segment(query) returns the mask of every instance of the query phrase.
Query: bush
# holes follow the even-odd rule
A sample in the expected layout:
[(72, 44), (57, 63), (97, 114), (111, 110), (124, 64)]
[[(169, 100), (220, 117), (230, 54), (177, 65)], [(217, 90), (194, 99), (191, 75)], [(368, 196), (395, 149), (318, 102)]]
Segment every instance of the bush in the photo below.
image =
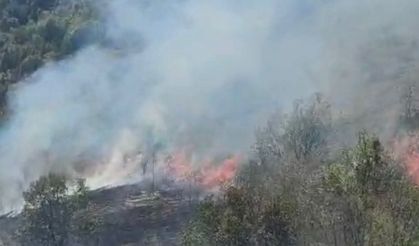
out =
[(88, 203), (87, 198), (87, 189), (83, 180), (79, 180), (74, 184), (71, 185), (68, 179), (64, 176), (60, 175), (50, 174), (31, 184), (29, 190), (24, 193), (25, 204), (23, 212), (24, 222), (24, 228), (22, 232), (22, 243), (32, 245), (36, 244), (43, 245), (47, 245), (62, 246), (67, 244), (69, 237), (73, 232), (73, 220), (76, 213), (81, 210), (87, 207)]

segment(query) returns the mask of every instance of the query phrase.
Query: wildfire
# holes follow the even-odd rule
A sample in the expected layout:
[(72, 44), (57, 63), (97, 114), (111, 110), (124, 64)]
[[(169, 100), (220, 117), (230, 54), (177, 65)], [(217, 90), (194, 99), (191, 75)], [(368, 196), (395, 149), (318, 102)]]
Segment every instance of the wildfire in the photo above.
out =
[(221, 165), (213, 167), (209, 166), (205, 167), (203, 170), (203, 174), (202, 178), (200, 182), (204, 187), (210, 188), (218, 186), (221, 184), (229, 182), (235, 177), (239, 161), (239, 157), (238, 156), (234, 156), (230, 158), (225, 160), (221, 163)]
[(401, 161), (404, 165), (407, 174), (415, 184), (419, 186), (419, 134), (412, 134), (399, 139), (393, 142), (393, 152), (396, 158)]
[(419, 154), (416, 152), (414, 152), (412, 153), (406, 157), (406, 167), (408, 175), (412, 178), (413, 182), (417, 185), (419, 185)]
[(240, 156), (233, 156), (225, 159), (219, 162), (212, 160), (207, 160), (199, 161), (203, 165), (192, 165), (198, 161), (193, 161), (191, 156), (189, 156), (183, 151), (176, 153), (168, 160), (168, 174), (178, 180), (191, 182), (205, 189), (210, 190), (215, 189), (224, 184), (231, 182), (234, 178), (236, 174), (240, 160)]

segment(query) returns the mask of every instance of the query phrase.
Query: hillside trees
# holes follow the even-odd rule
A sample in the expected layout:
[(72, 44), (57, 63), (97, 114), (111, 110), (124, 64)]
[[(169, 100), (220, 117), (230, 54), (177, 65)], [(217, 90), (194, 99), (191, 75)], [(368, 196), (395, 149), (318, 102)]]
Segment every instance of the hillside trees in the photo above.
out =
[(330, 219), (335, 221), (331, 223), (342, 225), (341, 232), (346, 245), (412, 245), (418, 242), (419, 214), (419, 192), (405, 176), (401, 167), (386, 155), (381, 144), (378, 139), (363, 132), (359, 137), (358, 144), (352, 149), (344, 153), (338, 161), (327, 168), (324, 181), (325, 190), (333, 194), (329, 203)]
[(210, 245), (296, 245), (305, 237), (297, 232), (305, 231), (307, 226), (312, 229), (312, 218), (316, 212), (312, 205), (313, 200), (307, 190), (313, 186), (314, 180), (319, 180), (316, 172), (308, 171), (314, 169), (325, 158), (327, 151), (327, 141), (331, 126), (330, 106), (320, 95), (316, 95), (309, 104), (296, 103), (293, 111), (288, 115), (277, 114), (268, 122), (267, 126), (257, 132), (254, 157), (241, 171), (235, 185), (227, 188), (222, 198), (209, 199), (202, 203), (197, 215), (197, 219), (193, 221), (183, 237), (185, 245), (195, 245), (199, 242), (206, 242)]
[(419, 129), (418, 128), (419, 113), (418, 108), (417, 91), (417, 87), (414, 83), (410, 83), (405, 86), (404, 91), (401, 96), (401, 107), (399, 121), (401, 130), (409, 132)]
[(295, 241), (295, 237), (290, 217), (295, 211), (295, 206), (288, 200), (282, 199), (278, 197), (270, 201), (253, 200), (251, 195), (246, 194), (246, 189), (235, 187), (228, 187), (223, 197), (218, 199), (208, 199), (201, 203), (197, 217), (188, 227), (182, 238), (183, 245), (284, 245), (294, 245)]
[(278, 162), (279, 160), (296, 161), (303, 161), (313, 155), (324, 154), (326, 143), (331, 127), (331, 113), (330, 104), (325, 100), (321, 94), (316, 94), (308, 104), (301, 101), (296, 101), (290, 114), (274, 114), (268, 121), (265, 127), (257, 131), (255, 147), (256, 157), (265, 164), (272, 162)]
[(352, 245), (356, 246), (371, 245), (417, 245), (419, 237), (419, 190), (411, 183), (402, 164), (389, 155), (378, 138), (365, 132), (359, 134), (357, 143), (353, 147), (341, 149), (335, 146), (331, 148), (334, 129), (332, 123), (330, 105), (317, 95), (309, 104), (298, 104), (289, 115), (277, 115), (269, 121), (266, 127), (258, 131), (254, 158), (242, 167), (234, 185), (227, 187), (222, 196), (217, 198), (212, 197), (202, 202), (196, 216), (183, 235), (183, 245)]
[(65, 1), (49, 0), (35, 1), (1, 0), (0, 5), (0, 97), (2, 115), (4, 114), (6, 103), (6, 93), (10, 85), (15, 83), (25, 78), (44, 64), (50, 61), (61, 59), (66, 56), (73, 53), (87, 43), (97, 42), (101, 37), (101, 29), (95, 20), (98, 18), (89, 4), (89, 1), (79, 0)]
[(70, 184), (68, 179), (63, 175), (50, 174), (31, 184), (29, 190), (24, 193), (25, 204), (23, 212), (24, 222), (24, 228), (22, 232), (22, 243), (30, 245), (38, 244), (43, 245), (60, 246), (67, 245), (71, 234), (83, 233), (93, 230), (91, 221), (75, 221), (78, 212), (88, 207), (87, 192), (87, 188), (82, 180), (77, 180), (74, 184)]

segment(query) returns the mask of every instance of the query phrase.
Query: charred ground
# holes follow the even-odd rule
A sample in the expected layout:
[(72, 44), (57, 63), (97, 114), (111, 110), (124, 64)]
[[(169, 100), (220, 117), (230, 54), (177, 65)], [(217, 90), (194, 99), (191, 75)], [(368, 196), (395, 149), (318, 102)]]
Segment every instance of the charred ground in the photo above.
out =
[[(88, 194), (91, 207), (77, 216), (93, 216), (101, 219), (96, 228), (94, 233), (82, 238), (72, 238), (70, 244), (71, 245), (178, 245), (181, 232), (196, 208), (197, 204), (196, 200), (192, 201), (187, 197), (181, 189), (163, 190), (152, 192), (148, 192), (141, 188), (141, 185), (129, 185), (92, 191)], [(0, 216), (0, 245), (21, 245), (19, 234), (22, 227), (22, 220), (21, 215), (9, 215)], [(27, 245), (38, 245), (33, 242)]]

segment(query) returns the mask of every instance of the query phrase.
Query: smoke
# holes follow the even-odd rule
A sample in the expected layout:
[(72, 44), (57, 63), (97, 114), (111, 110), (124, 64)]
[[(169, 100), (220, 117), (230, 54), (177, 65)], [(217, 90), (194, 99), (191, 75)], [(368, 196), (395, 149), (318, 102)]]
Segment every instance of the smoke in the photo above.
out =
[(327, 83), (326, 89), (333, 100), (345, 113), (345, 118), (349, 120), (350, 129), (358, 129), (366, 128), (386, 140), (391, 139), (399, 129), (399, 116), (402, 115), (403, 107), (402, 98), (408, 86), (417, 84), (419, 59), (418, 46), (419, 37), (418, 33), (412, 31), (418, 19), (414, 13), (419, 10), (419, 3), (415, 1), (390, 1), (371, 0), (367, 1), (340, 1), (321, 10), (318, 27), (323, 36), (326, 61), (320, 63), (315, 74), (317, 80)]
[(198, 160), (221, 154), (246, 152), (253, 140), (254, 129), (265, 122), (268, 116), (278, 108), (288, 109), (295, 98), (303, 98), (320, 90), (354, 119), (360, 119), (356, 125), (385, 132), (392, 130), (400, 90), (395, 88), (416, 75), (418, 62), (417, 45), (419, 35), (412, 32), (418, 19), (419, 2), (412, 0), (397, 2), (389, 0), (322, 0), (279, 0), (245, 1), (206, 0), (150, 1), (114, 0), (97, 7), (103, 16), (107, 45), (90, 45), (66, 60), (44, 66), (9, 93), (8, 103), (12, 114), (0, 133), (0, 209), (8, 210), (18, 207), (21, 202), (21, 192), (40, 176), (51, 171), (64, 172), (77, 176), (87, 176), (96, 187), (124, 181), (129, 176), (140, 177), (139, 161), (124, 162), (125, 155), (133, 155), (140, 160), (156, 146), (170, 153), (185, 148), (191, 149)]

